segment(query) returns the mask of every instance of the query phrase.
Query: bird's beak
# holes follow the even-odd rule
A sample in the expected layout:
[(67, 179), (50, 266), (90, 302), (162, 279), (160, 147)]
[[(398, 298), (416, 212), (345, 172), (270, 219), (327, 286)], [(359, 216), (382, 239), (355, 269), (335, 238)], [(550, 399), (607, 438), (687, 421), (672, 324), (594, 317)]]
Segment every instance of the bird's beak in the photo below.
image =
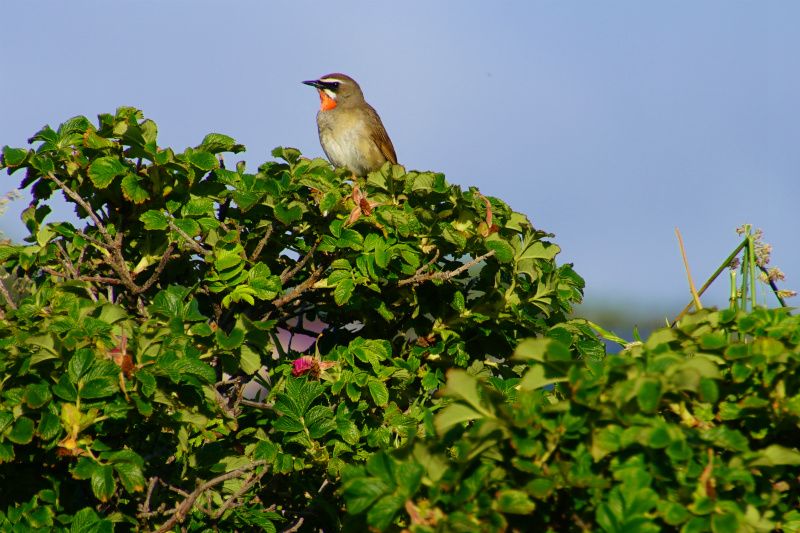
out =
[(320, 80), (310, 80), (304, 81), (302, 83), (316, 88), (320, 90), (325, 89), (334, 89), (336, 88), (335, 84), (329, 82), (327, 83)]

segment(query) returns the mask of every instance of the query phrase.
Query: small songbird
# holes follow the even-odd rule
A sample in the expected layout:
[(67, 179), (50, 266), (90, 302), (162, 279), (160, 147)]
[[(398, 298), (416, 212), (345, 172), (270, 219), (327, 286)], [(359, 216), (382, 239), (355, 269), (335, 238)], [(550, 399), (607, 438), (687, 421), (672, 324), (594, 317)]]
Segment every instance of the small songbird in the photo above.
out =
[(314, 87), (319, 91), (321, 104), (317, 119), (320, 142), (327, 157), (334, 166), (347, 168), (357, 176), (363, 176), (378, 169), (387, 161), (396, 164), (397, 160), (395, 150), (378, 114), (365, 100), (361, 89), (355, 80), (344, 74), (333, 73), (314, 80), (301, 82)]

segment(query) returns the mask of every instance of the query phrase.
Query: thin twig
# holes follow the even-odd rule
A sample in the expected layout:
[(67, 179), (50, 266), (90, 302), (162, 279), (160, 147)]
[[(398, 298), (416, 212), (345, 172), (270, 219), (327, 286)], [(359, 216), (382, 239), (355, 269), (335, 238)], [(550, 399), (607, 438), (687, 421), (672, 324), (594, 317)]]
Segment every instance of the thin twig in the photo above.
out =
[(288, 268), (281, 273), (280, 277), (282, 284), (284, 284), (295, 276), (305, 265), (312, 256), (321, 242), (321, 239), (315, 242), (304, 256), (290, 269)]
[(41, 270), (55, 276), (68, 278), (80, 281), (93, 282), (106, 284), (117, 285), (124, 284), (120, 279), (116, 278), (101, 276), (79, 276), (71, 278), (70, 275), (65, 273), (56, 271), (50, 267), (41, 267)]
[(145, 501), (140, 507), (140, 514), (145, 514), (150, 512), (150, 503), (153, 492), (159, 480), (158, 476), (153, 476), (149, 481), (148, 488)]
[(148, 290), (158, 279), (163, 271), (174, 249), (174, 243), (170, 243), (162, 256), (160, 261), (152, 275), (148, 279), (141, 287), (141, 291), (144, 292)]
[[(707, 289), (725, 269), (730, 267), (732, 261), (747, 244), (747, 239), (744, 239), (724, 261), (718, 268), (701, 287), (698, 292), (698, 296), (702, 296)], [(694, 304), (694, 301), (688, 303), (685, 307), (676, 317), (671, 323), (670, 327), (674, 327), (680, 319), (688, 313)]]
[(260, 402), (244, 399), (243, 398), (240, 402), (241, 405), (252, 407), (265, 410), (270, 410), (274, 409), (274, 405), (270, 403), (266, 403)]
[(203, 255), (207, 255), (212, 253), (211, 251), (204, 248), (196, 241), (180, 228), (171, 220), (169, 222), (169, 227), (176, 232), (187, 241), (187, 243), (191, 246), (193, 250)]
[(267, 467), (262, 472), (256, 475), (251, 473), (239, 489), (232, 494), (216, 512), (213, 518), (218, 519), (230, 508), (233, 506), (237, 499), (238, 499), (254, 485), (260, 481), (269, 470)]
[(702, 305), (692, 278), (688, 261), (682, 237), (677, 226), (675, 230), (684, 264), (690, 290), (696, 310), (702, 310)]
[(251, 256), (251, 261), (256, 261), (261, 253), (264, 247), (268, 241), (272, 234), (273, 230), (273, 225), (270, 224), (267, 228), (264, 235), (259, 241)]
[(298, 285), (290, 292), (272, 301), (273, 306), (279, 308), (297, 298), (317, 282), (326, 268), (320, 265), (307, 279)]
[(451, 271), (439, 271), (425, 274), (421, 273), (415, 274), (414, 276), (399, 281), (397, 286), (403, 286), (411, 284), (417, 284), (431, 280), (441, 280), (446, 281), (458, 275), (488, 258), (495, 255), (495, 250), (490, 250), (490, 251), (470, 261)]
[(303, 524), (304, 522), (304, 518), (300, 517), (291, 527), (286, 529), (281, 532), (284, 533), (294, 533), (298, 531)]
[[(208, 490), (226, 481), (240, 476), (260, 466), (264, 465), (268, 462), (263, 460), (257, 461), (243, 467), (227, 472), (199, 485), (192, 493), (186, 495), (185, 499), (177, 508), (173, 516), (158, 528), (157, 532), (160, 533), (168, 531), (177, 523), (181, 523), (185, 517), (191, 510), (198, 497)], [(170, 486), (171, 490), (176, 488)]]
[(11, 309), (16, 310), (17, 306), (13, 300), (8, 289), (5, 284), (5, 281), (1, 275), (0, 277), (0, 292), (4, 297), (8, 305)]
[(46, 176), (53, 181), (69, 196), (84, 209), (91, 218), (109, 246), (112, 244), (113, 240), (105, 227), (89, 204), (78, 194), (70, 188), (63, 182), (56, 177), (51, 171)]
[(438, 259), (440, 255), (439, 249), (436, 249), (433, 257), (424, 265), (419, 268), (415, 273), (415, 275), (420, 275), (424, 272), (428, 270)]

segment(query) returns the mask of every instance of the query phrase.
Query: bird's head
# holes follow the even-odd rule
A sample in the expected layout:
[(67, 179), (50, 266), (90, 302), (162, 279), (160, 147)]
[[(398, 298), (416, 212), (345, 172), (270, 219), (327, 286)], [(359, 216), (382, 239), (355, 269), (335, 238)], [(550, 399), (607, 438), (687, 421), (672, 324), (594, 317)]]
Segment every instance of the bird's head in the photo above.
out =
[(335, 73), (326, 75), (316, 80), (303, 81), (302, 83), (316, 88), (319, 93), (322, 111), (327, 111), (338, 107), (350, 105), (356, 103), (363, 102), (364, 99), (362, 91), (356, 81), (346, 75), (339, 73)]

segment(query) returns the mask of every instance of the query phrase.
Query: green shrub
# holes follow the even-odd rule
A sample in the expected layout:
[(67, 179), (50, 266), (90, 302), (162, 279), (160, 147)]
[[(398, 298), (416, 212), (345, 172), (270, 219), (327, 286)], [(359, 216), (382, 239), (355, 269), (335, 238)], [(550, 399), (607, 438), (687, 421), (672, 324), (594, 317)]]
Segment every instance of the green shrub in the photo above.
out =
[[(253, 529), (342, 527), (341, 471), (347, 466), (366, 464), (368, 472), (392, 450), (433, 432), (432, 416), (443, 404), (438, 392), (449, 368), (470, 368), (506, 398), (513, 399), (524, 363), (508, 359), (522, 339), (535, 335), (556, 337), (573, 358), (602, 359), (604, 348), (584, 321), (566, 319), (573, 303), (579, 301), (584, 281), (568, 266), (554, 263), (559, 248), (501, 201), (447, 183), (442, 175), (388, 166), (358, 184), (320, 159), (304, 160), (296, 150), (280, 148), (253, 174), (241, 163), (226, 169), (220, 153), (244, 150), (228, 136), (210, 133), (198, 146), (179, 153), (157, 145), (157, 126), (132, 107), (101, 115), (97, 126), (78, 116), (53, 129), (46, 126), (31, 139), (34, 149), (4, 147), (1, 169), (26, 172), (21, 184), (34, 198), (22, 216), (30, 235), (23, 244), (0, 243), (0, 303), (0, 527), (4, 530), (61, 529), (105, 531), (120, 523), (144, 529)], [(49, 221), (48, 199), (58, 192), (74, 207), (78, 222)], [(386, 526), (406, 504), (397, 497), (387, 502), (380, 523)], [(287, 338), (318, 337), (307, 353), (287, 346)], [(245, 396), (244, 385), (252, 380), (262, 383), (267, 397)], [(542, 408), (529, 402), (524, 413)]]
[(400, 452), (372, 456), (366, 465), (347, 468), (344, 478), (344, 494), (354, 520), (385, 530), (397, 518), (386, 513), (382, 498), (403, 497), (405, 511), (396, 516), (413, 531), (672, 531), (795, 531), (799, 529), (800, 459), (800, 318), (783, 309), (750, 311), (700, 312), (682, 319), (677, 328), (657, 331), (645, 342), (633, 344), (620, 354), (590, 366), (577, 361), (567, 345), (570, 336), (555, 326), (547, 337), (519, 344), (513, 359), (528, 365), (513, 394), (499, 395), (496, 381), (482, 372), (450, 370), (445, 391), (451, 401), (433, 418), (438, 438), (417, 441)]

